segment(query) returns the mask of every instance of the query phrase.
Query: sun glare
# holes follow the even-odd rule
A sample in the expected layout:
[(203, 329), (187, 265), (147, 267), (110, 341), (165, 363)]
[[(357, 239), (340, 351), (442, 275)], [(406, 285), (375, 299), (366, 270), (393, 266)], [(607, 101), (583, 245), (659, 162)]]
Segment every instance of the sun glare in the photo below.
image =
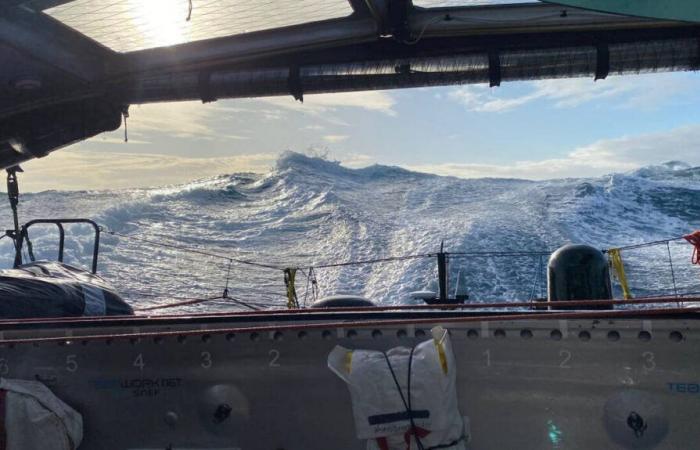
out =
[(173, 45), (187, 41), (190, 30), (190, 24), (187, 20), (187, 1), (179, 0), (130, 0), (132, 15), (132, 23), (141, 33), (144, 47), (157, 47)]

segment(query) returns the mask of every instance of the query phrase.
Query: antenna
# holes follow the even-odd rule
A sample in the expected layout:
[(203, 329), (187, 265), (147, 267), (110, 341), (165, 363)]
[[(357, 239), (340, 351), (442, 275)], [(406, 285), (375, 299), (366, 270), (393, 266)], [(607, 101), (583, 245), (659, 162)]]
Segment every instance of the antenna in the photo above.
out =
[(19, 193), (19, 186), (17, 176), (17, 172), (24, 172), (19, 165), (7, 169), (7, 189), (8, 197), (12, 211), (14, 224), (14, 230), (6, 230), (6, 235), (13, 239), (15, 248), (15, 257), (14, 266), (16, 267), (21, 264), (21, 252), (20, 229), (18, 215)]

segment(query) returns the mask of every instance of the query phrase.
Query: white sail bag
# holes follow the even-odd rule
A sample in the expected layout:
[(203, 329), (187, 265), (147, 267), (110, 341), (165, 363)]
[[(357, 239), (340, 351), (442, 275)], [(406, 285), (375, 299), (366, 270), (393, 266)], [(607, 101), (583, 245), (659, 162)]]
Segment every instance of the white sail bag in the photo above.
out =
[(458, 409), (456, 386), (456, 366), (448, 331), (439, 326), (432, 330), (433, 339), (424, 341), (413, 348), (397, 347), (385, 352), (369, 350), (351, 350), (337, 345), (328, 356), (328, 367), (347, 383), (351, 397), (357, 435), (359, 439), (367, 440), (367, 450), (427, 450), (434, 447), (443, 450), (464, 450), (469, 437), (465, 422)]
[(0, 423), (0, 443), (4, 444), (1, 450), (75, 450), (81, 443), (83, 434), (82, 427), (82, 416), (53, 394), (50, 389), (43, 384), (35, 381), (13, 380), (0, 378), (0, 393), (2, 412), (4, 423)]

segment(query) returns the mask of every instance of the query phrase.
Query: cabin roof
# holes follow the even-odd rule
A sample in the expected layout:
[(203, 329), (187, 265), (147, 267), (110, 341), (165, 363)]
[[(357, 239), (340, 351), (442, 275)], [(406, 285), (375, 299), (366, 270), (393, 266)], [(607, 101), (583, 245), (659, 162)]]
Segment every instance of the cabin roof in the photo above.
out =
[(300, 100), (308, 93), (332, 92), (486, 82), (493, 86), (512, 80), (588, 76), (600, 79), (616, 74), (697, 69), (700, 62), (699, 30), (698, 24), (637, 18), (593, 12), (541, 2), (448, 0), (150, 0), (5, 0), (0, 8), (0, 60), (5, 64), (0, 74), (0, 167), (7, 167), (35, 157), (41, 157), (58, 148), (120, 126), (122, 116), (132, 104), (196, 99), (206, 102), (224, 98), (290, 95)]

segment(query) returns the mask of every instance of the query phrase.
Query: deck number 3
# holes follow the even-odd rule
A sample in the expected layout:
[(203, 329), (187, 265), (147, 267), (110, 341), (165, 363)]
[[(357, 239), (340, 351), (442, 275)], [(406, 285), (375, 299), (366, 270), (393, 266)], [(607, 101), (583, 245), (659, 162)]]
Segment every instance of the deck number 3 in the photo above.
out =
[(654, 371), (656, 367), (656, 363), (654, 357), (654, 353), (650, 352), (644, 352), (642, 355), (644, 359), (644, 364), (643, 368), (645, 373), (648, 373)]
[(205, 351), (201, 353), (201, 359), (202, 359), (201, 363), (201, 367), (205, 369), (208, 369), (212, 367), (212, 358), (210, 352)]

